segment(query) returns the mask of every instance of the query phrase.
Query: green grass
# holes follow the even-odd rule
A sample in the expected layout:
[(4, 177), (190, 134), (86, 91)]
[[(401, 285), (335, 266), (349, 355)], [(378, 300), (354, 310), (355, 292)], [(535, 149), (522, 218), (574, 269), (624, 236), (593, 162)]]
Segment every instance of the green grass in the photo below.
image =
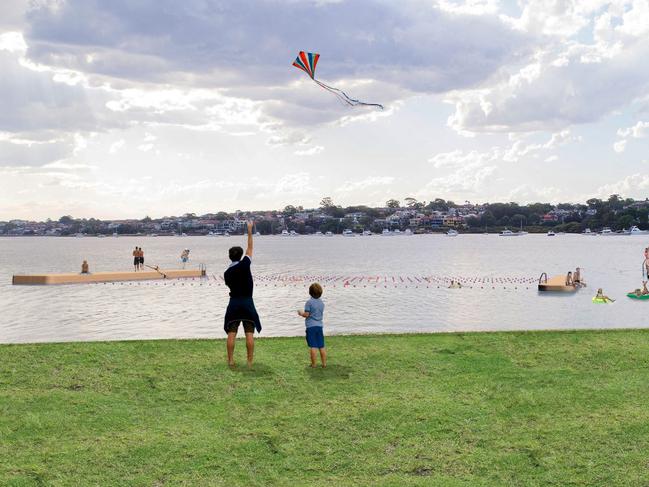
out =
[[(308, 351), (302, 338), (258, 339), (255, 370), (229, 370), (224, 364), (224, 341), (158, 341), (0, 346), (0, 485), (231, 485), (254, 486), (279, 485), (395, 485), (649, 485), (649, 332), (645, 331), (557, 332), (327, 337), (330, 365), (327, 370), (307, 368)], [(245, 344), (237, 342), (237, 359), (244, 363)]]

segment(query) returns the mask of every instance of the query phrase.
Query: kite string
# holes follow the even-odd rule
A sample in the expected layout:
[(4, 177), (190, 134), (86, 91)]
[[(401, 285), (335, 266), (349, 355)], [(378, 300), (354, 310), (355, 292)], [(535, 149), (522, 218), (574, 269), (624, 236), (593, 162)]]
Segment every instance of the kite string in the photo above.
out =
[(342, 95), (347, 103), (352, 106), (360, 105), (367, 106), (374, 106), (379, 108), (384, 109), (383, 105), (379, 104), (371, 103), (366, 103), (356, 99), (350, 97), (343, 91), (339, 89), (330, 86), (314, 78), (312, 78), (318, 85), (331, 92), (335, 94), (338, 93)]

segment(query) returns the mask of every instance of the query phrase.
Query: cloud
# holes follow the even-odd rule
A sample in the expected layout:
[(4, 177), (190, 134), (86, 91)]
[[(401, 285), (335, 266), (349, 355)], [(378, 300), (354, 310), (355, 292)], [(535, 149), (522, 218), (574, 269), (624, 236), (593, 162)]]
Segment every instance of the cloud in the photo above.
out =
[(562, 193), (562, 191), (558, 188), (550, 186), (544, 187), (538, 187), (528, 184), (522, 184), (496, 199), (500, 201), (513, 201), (522, 203), (545, 202), (558, 202)]
[(300, 156), (311, 156), (316, 155), (320, 153), (324, 150), (324, 146), (317, 145), (307, 149), (299, 150), (295, 151), (294, 154)]
[(90, 100), (84, 88), (53, 81), (51, 73), (34, 71), (21, 65), (19, 52), (0, 51), (0, 92), (2, 93), (3, 105), (0, 111), (0, 130), (15, 132), (53, 130), (93, 130), (97, 128), (97, 120)]
[(395, 178), (390, 176), (373, 176), (357, 181), (345, 181), (335, 192), (350, 192), (365, 191), (371, 188), (375, 188), (389, 186), (393, 184)]
[(24, 143), (16, 142), (11, 140), (0, 140), (0, 167), (17, 166), (43, 166), (49, 163), (68, 157), (73, 152), (73, 143), (69, 140), (55, 140), (42, 142)]
[[(479, 88), (453, 91), (446, 99), (455, 105), (455, 112), (449, 119), (448, 124), (460, 133), (553, 130), (561, 129), (570, 125), (594, 122), (613, 112), (624, 108), (645, 96), (649, 88), (649, 65), (644, 61), (649, 55), (649, 38), (639, 26), (649, 23), (646, 0), (632, 1), (620, 0), (619, 5), (600, 2), (564, 2), (544, 1), (528, 3), (518, 19), (510, 19), (513, 26), (528, 33), (552, 37), (538, 38), (543, 42), (523, 65), (507, 64)], [(586, 41), (591, 34), (592, 42)]]
[[(412, 0), (396, 3), (367, 0), (348, 2), (287, 1), (279, 2), (245, 0), (238, 2), (191, 0), (181, 3), (170, 0), (142, 0), (136, 3), (125, 0), (68, 0), (53, 7), (47, 2), (40, 3), (27, 14), (29, 25), (27, 32), (28, 56), (35, 62), (84, 73), (96, 83), (110, 82), (118, 90), (120, 84), (155, 83), (161, 85), (219, 90), (224, 95), (263, 101), (262, 111), (269, 117), (294, 123), (318, 123), (331, 120), (347, 111), (343, 106), (336, 107), (323, 91), (316, 96), (326, 100), (330, 110), (319, 111), (316, 97), (302, 95), (309, 80), (289, 65), (299, 49), (319, 50), (321, 57), (318, 72), (323, 79), (351, 90), (355, 97), (389, 104), (413, 93), (435, 93), (478, 85), (505, 64), (519, 60), (529, 46), (529, 37), (502, 22), (495, 14), (493, 2), (474, 1), (462, 7), (454, 2), (445, 2), (438, 8), (424, 1)], [(301, 85), (285, 89), (298, 81)], [(486, 15), (473, 15), (480, 11)]]
[(615, 152), (620, 153), (624, 151), (630, 138), (641, 139), (649, 136), (649, 122), (639, 121), (636, 124), (630, 127), (618, 129), (617, 135), (620, 139), (614, 143), (613, 148)]
[(617, 135), (626, 138), (630, 137), (637, 138), (643, 138), (649, 135), (649, 122), (639, 121), (633, 126), (626, 128), (620, 129), (617, 131)]
[(649, 175), (637, 173), (626, 177), (616, 182), (604, 185), (598, 188), (595, 193), (595, 196), (605, 198), (612, 194), (619, 194), (628, 197), (639, 198), (644, 199), (649, 191)]

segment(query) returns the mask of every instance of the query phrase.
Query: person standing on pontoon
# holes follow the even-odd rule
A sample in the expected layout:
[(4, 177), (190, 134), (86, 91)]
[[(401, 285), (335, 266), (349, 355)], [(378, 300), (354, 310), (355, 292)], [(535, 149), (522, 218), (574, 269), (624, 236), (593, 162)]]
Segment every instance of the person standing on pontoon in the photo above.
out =
[(239, 326), (243, 325), (245, 335), (247, 352), (247, 364), (250, 369), (253, 363), (254, 349), (254, 331), (260, 332), (262, 328), (253, 300), (253, 278), (251, 272), (251, 260), (253, 253), (253, 224), (250, 220), (247, 224), (247, 248), (244, 256), (243, 248), (236, 246), (229, 249), (229, 258), (231, 262), (224, 274), (224, 280), (230, 291), (230, 299), (226, 311), (224, 321), (224, 329), (227, 334), (227, 360), (230, 367), (235, 367), (234, 356), (235, 342)]
[(132, 253), (133, 259), (134, 271), (138, 271), (139, 267), (139, 256), (138, 247), (135, 247), (134, 251)]
[(185, 269), (186, 263), (187, 263), (189, 259), (189, 255), (190, 251), (188, 248), (185, 248), (181, 254), (180, 258), (181, 260), (183, 265), (182, 268)]

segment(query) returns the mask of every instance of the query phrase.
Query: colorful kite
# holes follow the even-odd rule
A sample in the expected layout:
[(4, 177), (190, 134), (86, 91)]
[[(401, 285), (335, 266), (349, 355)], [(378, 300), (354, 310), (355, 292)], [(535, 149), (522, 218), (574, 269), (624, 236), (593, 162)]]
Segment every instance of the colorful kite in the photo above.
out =
[(380, 104), (370, 103), (366, 103), (350, 97), (344, 92), (342, 90), (329, 86), (315, 78), (315, 69), (320, 56), (318, 53), (308, 53), (301, 50), (292, 65), (306, 72), (310, 76), (313, 81), (323, 88), (337, 96), (341, 101), (351, 106), (373, 106), (381, 109), (385, 108)]

